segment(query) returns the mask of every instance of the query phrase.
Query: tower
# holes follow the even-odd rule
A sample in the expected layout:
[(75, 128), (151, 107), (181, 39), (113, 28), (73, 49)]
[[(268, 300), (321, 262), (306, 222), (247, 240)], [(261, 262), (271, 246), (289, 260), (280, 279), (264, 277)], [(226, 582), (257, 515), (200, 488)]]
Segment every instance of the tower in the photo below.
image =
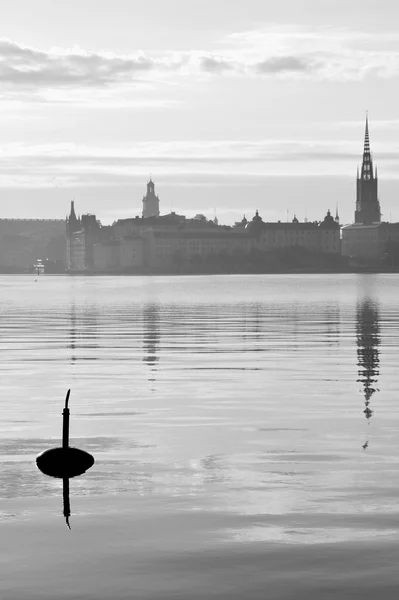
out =
[(67, 227), (67, 235), (69, 235), (80, 230), (81, 228), (81, 221), (76, 216), (74, 204), (74, 201), (71, 201), (71, 205), (70, 214), (66, 221)]
[(362, 164), (360, 174), (358, 169), (357, 178), (357, 191), (355, 217), (355, 223), (361, 223), (367, 225), (373, 223), (379, 223), (381, 220), (380, 206), (378, 198), (378, 185), (377, 170), (373, 171), (373, 165), (372, 156), (370, 150), (369, 132), (368, 125), (368, 116), (366, 116), (364, 147)]
[(336, 207), (335, 221), (338, 225), (339, 223), (339, 215), (338, 208), (338, 204), (337, 202)]
[(76, 217), (74, 201), (71, 201), (71, 208), (69, 217), (66, 220), (66, 255), (67, 269), (70, 271), (84, 271), (86, 267), (85, 257), (86, 253), (85, 244), (85, 234), (82, 228), (82, 223), (81, 219)]
[(147, 184), (147, 194), (143, 198), (143, 210), (142, 214), (143, 218), (154, 217), (159, 217), (159, 199), (157, 195), (156, 197), (155, 191), (155, 187), (154, 183), (151, 178)]

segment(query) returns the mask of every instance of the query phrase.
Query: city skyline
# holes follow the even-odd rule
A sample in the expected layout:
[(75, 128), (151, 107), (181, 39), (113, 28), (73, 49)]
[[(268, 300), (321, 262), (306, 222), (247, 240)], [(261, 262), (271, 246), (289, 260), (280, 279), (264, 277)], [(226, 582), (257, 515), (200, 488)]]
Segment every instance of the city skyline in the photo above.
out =
[(253, 0), (240, 7), (221, 0), (217, 3), (149, 2), (85, 2), (85, 12), (75, 0), (62, 8), (40, 0), (33, 7), (21, 0), (1, 9), (4, 39), (0, 40), (0, 75), (3, 83), (0, 101), (2, 139), (0, 158), (2, 217), (63, 218), (73, 198), (81, 213), (94, 213), (105, 224), (141, 213), (143, 191), (151, 173), (159, 194), (162, 214), (172, 211), (192, 216), (199, 212), (228, 225), (258, 209), (265, 221), (285, 220), (287, 215), (314, 220), (338, 206), (342, 224), (352, 222), (356, 195), (356, 167), (361, 164), (365, 115), (369, 111), (371, 145), (379, 172), (382, 220), (399, 220), (396, 202), (399, 186), (397, 166), (399, 142), (399, 119), (395, 103), (399, 65), (399, 36), (393, 27), (399, 11), (392, 1), (380, 12), (373, 2), (324, 2), (322, 7), (308, 0), (300, 4), (287, 0), (270, 7)]

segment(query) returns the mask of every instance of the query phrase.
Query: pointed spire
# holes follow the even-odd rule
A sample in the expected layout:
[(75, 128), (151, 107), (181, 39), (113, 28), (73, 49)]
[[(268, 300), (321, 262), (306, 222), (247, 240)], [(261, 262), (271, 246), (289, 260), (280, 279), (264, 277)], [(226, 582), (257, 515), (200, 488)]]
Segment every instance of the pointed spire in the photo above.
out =
[(378, 187), (377, 172), (374, 168), (373, 161), (373, 157), (370, 148), (369, 123), (368, 118), (368, 112), (366, 112), (365, 132), (364, 141), (364, 147), (362, 163), (360, 173), (360, 178), (358, 174), (356, 199), (355, 222), (364, 224), (377, 223), (381, 221), (380, 205), (378, 199)]
[(368, 118), (368, 111), (366, 111), (366, 120), (365, 131), (364, 150), (364, 154), (370, 154), (370, 142), (369, 137)]
[(369, 125), (368, 127), (368, 112), (366, 112), (366, 121), (365, 128), (364, 147), (363, 156), (360, 179), (365, 180), (370, 180), (374, 179), (373, 165), (372, 156), (370, 150)]
[(336, 209), (335, 220), (338, 224), (339, 222), (339, 216), (338, 207), (338, 203), (336, 203)]
[(74, 200), (71, 201), (71, 202), (70, 219), (75, 220), (77, 220), (76, 217), (74, 205)]

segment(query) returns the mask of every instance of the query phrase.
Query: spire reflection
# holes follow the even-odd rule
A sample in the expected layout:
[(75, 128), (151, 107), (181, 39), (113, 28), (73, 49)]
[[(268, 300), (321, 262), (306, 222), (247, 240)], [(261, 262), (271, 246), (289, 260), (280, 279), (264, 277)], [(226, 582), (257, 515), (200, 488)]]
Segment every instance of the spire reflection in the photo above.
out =
[(378, 305), (369, 298), (365, 298), (357, 305), (357, 320), (356, 324), (357, 340), (358, 373), (359, 377), (357, 381), (363, 384), (363, 390), (365, 401), (365, 406), (364, 413), (368, 422), (374, 413), (370, 406), (372, 397), (378, 389), (376, 386), (378, 380), (380, 359), (379, 358), (380, 333)]
[(69, 338), (69, 343), (66, 347), (71, 350), (70, 361), (72, 365), (76, 362), (76, 336), (77, 338), (76, 329), (76, 307), (75, 302), (72, 302), (70, 309), (70, 315)]
[(75, 364), (79, 360), (97, 360), (96, 354), (92, 351), (98, 348), (97, 337), (97, 326), (98, 328), (96, 308), (95, 305), (76, 306), (74, 300), (71, 304), (69, 314), (69, 331), (67, 347), (70, 351), (70, 360), (71, 364)]
[(158, 350), (160, 335), (160, 321), (159, 306), (156, 304), (148, 304), (143, 311), (144, 330), (143, 335), (143, 343), (144, 355), (143, 360), (150, 368), (151, 373), (148, 380), (151, 381), (155, 381), (156, 364), (159, 361)]

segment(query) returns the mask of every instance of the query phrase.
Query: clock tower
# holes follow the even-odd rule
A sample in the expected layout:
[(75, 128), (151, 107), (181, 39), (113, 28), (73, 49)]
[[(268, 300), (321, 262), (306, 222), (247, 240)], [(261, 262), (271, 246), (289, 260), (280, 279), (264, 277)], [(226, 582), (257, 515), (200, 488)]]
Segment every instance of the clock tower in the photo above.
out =
[(159, 217), (160, 212), (159, 211), (159, 199), (155, 192), (155, 187), (154, 183), (150, 177), (150, 181), (147, 184), (147, 194), (143, 198), (143, 210), (142, 214), (143, 218), (154, 217)]

